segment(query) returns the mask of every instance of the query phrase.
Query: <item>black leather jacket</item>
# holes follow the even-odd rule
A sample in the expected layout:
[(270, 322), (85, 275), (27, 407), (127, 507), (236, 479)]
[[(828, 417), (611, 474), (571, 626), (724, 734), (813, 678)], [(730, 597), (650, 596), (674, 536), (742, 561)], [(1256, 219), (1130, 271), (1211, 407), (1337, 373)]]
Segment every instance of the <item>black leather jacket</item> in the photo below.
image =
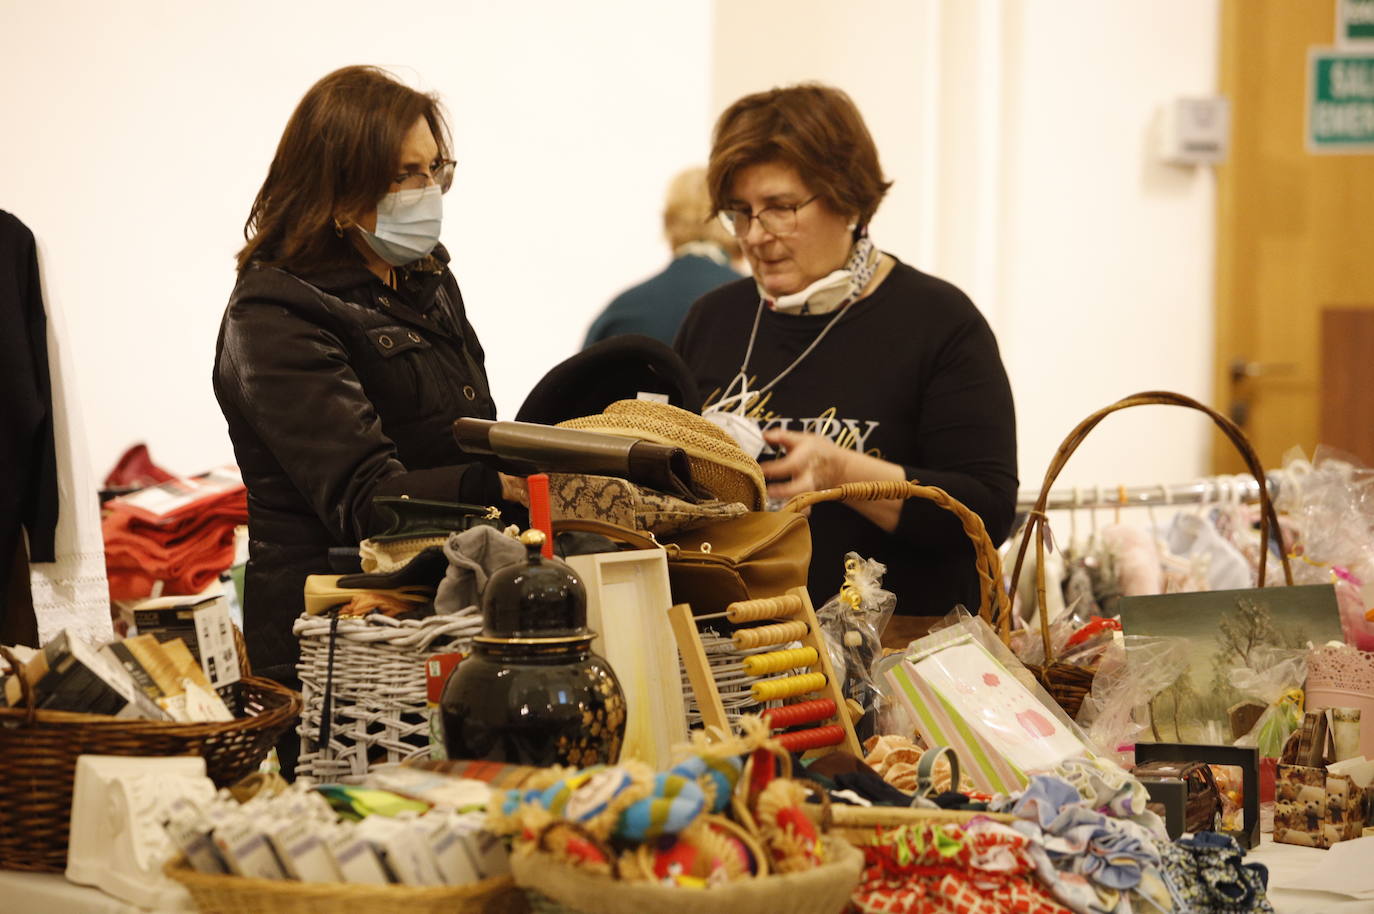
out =
[(480, 346), (441, 247), (422, 268), (405, 272), (394, 291), (360, 265), (302, 277), (278, 268), (251, 267), (240, 276), (224, 315), (217, 345), (213, 383), (248, 491), (250, 547), (245, 584), (245, 633), (255, 673), (286, 681), (294, 679), (298, 648), (290, 627), (303, 608), (302, 590), (307, 574), (330, 572), (326, 553), (331, 546), (355, 545), (373, 531), (370, 504), (373, 496), (402, 494), (487, 505), (499, 503), (498, 475), (459, 452), (449, 428), (457, 417), (496, 418)]

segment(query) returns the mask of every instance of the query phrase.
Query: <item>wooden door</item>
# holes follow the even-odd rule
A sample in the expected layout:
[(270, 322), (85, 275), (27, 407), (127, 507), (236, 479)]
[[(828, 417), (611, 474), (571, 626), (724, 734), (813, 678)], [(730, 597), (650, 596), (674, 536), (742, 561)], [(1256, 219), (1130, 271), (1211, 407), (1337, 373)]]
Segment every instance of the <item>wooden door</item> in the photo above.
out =
[[(1323, 309), (1374, 304), (1374, 154), (1316, 154), (1306, 151), (1304, 112), (1308, 48), (1335, 45), (1335, 0), (1222, 0), (1221, 90), (1232, 104), (1231, 150), (1227, 162), (1218, 168), (1215, 405), (1242, 422), (1265, 466), (1278, 467), (1287, 449), (1300, 444), (1310, 457), (1320, 438), (1322, 356), (1320, 326)], [(1218, 434), (1212, 450), (1214, 471), (1236, 473), (1244, 469), (1234, 450)]]
[(1374, 306), (1363, 308), (1327, 308), (1321, 316), (1320, 442), (1354, 456), (1365, 465), (1374, 466)]

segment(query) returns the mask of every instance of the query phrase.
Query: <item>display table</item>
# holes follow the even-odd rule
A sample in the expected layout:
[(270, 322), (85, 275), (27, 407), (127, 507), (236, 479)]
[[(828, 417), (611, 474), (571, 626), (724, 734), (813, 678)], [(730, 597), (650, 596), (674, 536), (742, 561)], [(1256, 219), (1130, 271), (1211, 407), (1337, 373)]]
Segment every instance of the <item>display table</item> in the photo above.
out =
[[(1269, 868), (1269, 897), (1277, 914), (1374, 914), (1374, 901), (1353, 899), (1340, 894), (1284, 888), (1286, 882), (1292, 884), (1321, 862), (1326, 851), (1285, 844), (1274, 844), (1266, 834), (1261, 846), (1248, 854), (1247, 861), (1261, 862)], [(62, 875), (0, 870), (0, 908), (7, 914), (149, 914), (148, 910), (129, 905), (96, 889), (70, 883)], [(195, 910), (188, 901), (185, 907), (160, 909), (154, 914), (186, 914)]]
[[(1359, 900), (1341, 894), (1284, 887), (1299, 881), (1311, 870), (1322, 863), (1327, 851), (1295, 845), (1273, 843), (1271, 836), (1265, 833), (1260, 846), (1247, 854), (1246, 861), (1263, 863), (1269, 869), (1268, 896), (1277, 914), (1374, 914), (1374, 900)], [(1374, 869), (1374, 852), (1370, 852), (1370, 867)]]
[[(0, 909), (7, 914), (149, 914), (148, 909), (130, 905), (95, 888), (74, 884), (60, 874), (35, 873), (0, 869)], [(187, 895), (184, 907), (159, 908), (156, 914), (185, 914), (196, 911)]]

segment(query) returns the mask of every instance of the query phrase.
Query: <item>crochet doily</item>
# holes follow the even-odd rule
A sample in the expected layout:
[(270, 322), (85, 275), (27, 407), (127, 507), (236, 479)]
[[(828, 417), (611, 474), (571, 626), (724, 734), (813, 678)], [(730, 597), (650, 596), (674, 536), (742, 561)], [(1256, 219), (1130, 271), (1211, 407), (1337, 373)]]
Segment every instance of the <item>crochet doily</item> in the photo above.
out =
[(1360, 651), (1348, 645), (1320, 647), (1309, 654), (1307, 689), (1338, 689), (1374, 695), (1374, 652)]

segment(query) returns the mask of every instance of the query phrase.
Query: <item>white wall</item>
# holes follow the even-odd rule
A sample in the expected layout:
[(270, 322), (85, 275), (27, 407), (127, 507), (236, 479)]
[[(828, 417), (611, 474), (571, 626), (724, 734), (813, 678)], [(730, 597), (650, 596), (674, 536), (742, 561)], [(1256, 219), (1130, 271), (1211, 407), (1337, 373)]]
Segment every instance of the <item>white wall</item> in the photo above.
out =
[[(1212, 172), (1161, 165), (1152, 152), (1152, 130), (1160, 105), (1177, 96), (1214, 94), (1218, 86), (1219, 4), (1214, 0), (1169, 0), (1102, 3), (1091, 0), (1029, 0), (1009, 5), (1005, 25), (1010, 52), (1006, 83), (1006, 164), (998, 331), (1018, 402), (1022, 485), (1037, 488), (1053, 450), (1078, 421), (1121, 396), (1143, 390), (1168, 389), (1210, 402), (1213, 328), (1214, 191)], [(1061, 479), (1086, 484), (1138, 484), (1182, 482), (1206, 473), (1210, 422), (1200, 414), (1167, 407), (1143, 407), (1108, 418), (1075, 455)]]
[[(1213, 204), (1211, 174), (1157, 165), (1147, 139), (1158, 107), (1174, 96), (1213, 93), (1217, 82), (1217, 0), (1172, 0), (1102, 3), (1089, 0), (873, 0), (819, 5), (800, 15), (790, 0), (717, 3), (713, 93), (716, 111), (743, 93), (807, 78), (828, 82), (849, 91), (864, 113), (894, 186), (873, 224), (874, 240), (913, 265), (949, 279), (969, 292), (996, 330), (1017, 400), (1022, 488), (1036, 488), (1057, 445), (1079, 420), (1118, 397), (1143, 389), (1170, 389), (1210, 399)], [(1206, 418), (1154, 408), (1111, 419), (1081, 450), (1060, 479), (1071, 484), (1184, 482), (1206, 472)]]
[(412, 8), (349, 0), (211, 3), (0, 0), (0, 206), (25, 220), (39, 240), (49, 305), (65, 317), (75, 377), (87, 421), (92, 469), (101, 479), (125, 446), (142, 438), (162, 465), (189, 474), (233, 458), (210, 382), (214, 342), (246, 216), (288, 116), (311, 82), (340, 65), (363, 62), (392, 66), (411, 85), (442, 94), (450, 112), (459, 170), (447, 203), (443, 236), (487, 355), (501, 415), (510, 417), (542, 371), (578, 349), (587, 323), (615, 292), (659, 268), (668, 256), (658, 221), (663, 190), (676, 169), (703, 160), (707, 150), (710, 4), (705, 0), (660, 4), (613, 0), (578, 5), (546, 0), (502, 4), (463, 0)]
[[(1207, 399), (1211, 391), (1212, 176), (1154, 164), (1146, 141), (1157, 108), (1171, 97), (1215, 90), (1218, 0), (899, 0), (634, 3), (630, 0), (500, 4), (461, 0), (419, 12), (355, 1), (203, 3), (0, 0), (0, 206), (23, 218), (39, 237), (50, 303), (66, 319), (95, 471), (101, 477), (126, 444), (147, 439), (158, 461), (189, 473), (231, 458), (209, 379), (215, 332), (230, 289), (243, 220), (288, 114), (311, 82), (336, 66), (359, 61), (393, 66), (415, 86), (440, 91), (449, 105), (460, 166), (443, 235), (484, 344), (501, 413), (510, 417), (537, 376), (578, 347), (586, 324), (609, 297), (665, 260), (657, 216), (664, 183), (678, 167), (705, 159), (710, 125), (722, 107), (745, 92), (802, 79), (824, 80), (849, 90), (864, 111), (894, 187), (873, 225), (875, 240), (907, 261), (965, 287), (996, 329), (1017, 398), (1023, 486), (1035, 486), (1058, 440), (1091, 410), (1135, 389), (1170, 388)], [(1205, 420), (1156, 408), (1110, 420), (1073, 461), (1063, 479), (1085, 483), (1180, 481), (1205, 472)]]

